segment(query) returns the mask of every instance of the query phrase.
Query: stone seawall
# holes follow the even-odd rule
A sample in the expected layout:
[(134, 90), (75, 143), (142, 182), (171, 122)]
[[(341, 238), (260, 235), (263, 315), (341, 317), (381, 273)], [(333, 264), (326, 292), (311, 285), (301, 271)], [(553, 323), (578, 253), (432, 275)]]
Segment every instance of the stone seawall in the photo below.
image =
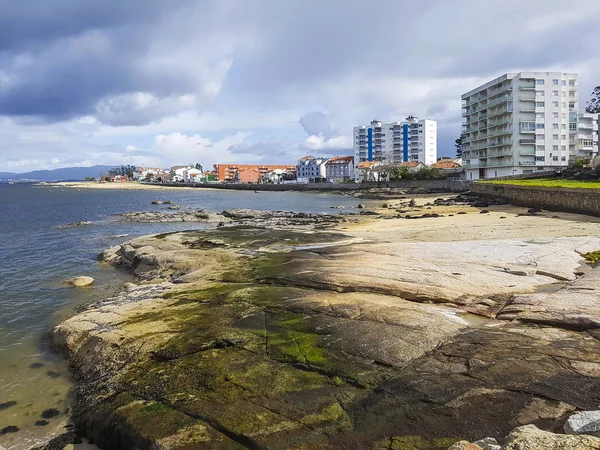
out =
[(585, 189), (550, 187), (529, 187), (504, 184), (506, 185), (479, 183), (473, 183), (471, 187), (472, 192), (483, 196), (492, 197), (500, 197), (505, 198), (515, 205), (547, 209), (553, 211), (560, 211), (584, 214), (596, 216), (600, 216), (600, 189)]
[(186, 186), (202, 188), (242, 190), (271, 191), (304, 191), (308, 192), (347, 191), (356, 191), (377, 188), (401, 188), (412, 189), (423, 188), (433, 192), (464, 192), (470, 189), (471, 182), (460, 180), (409, 180), (403, 181), (373, 183), (322, 183), (300, 184), (252, 184), (230, 183), (198, 183), (194, 184), (170, 183), (165, 183), (164, 186)]

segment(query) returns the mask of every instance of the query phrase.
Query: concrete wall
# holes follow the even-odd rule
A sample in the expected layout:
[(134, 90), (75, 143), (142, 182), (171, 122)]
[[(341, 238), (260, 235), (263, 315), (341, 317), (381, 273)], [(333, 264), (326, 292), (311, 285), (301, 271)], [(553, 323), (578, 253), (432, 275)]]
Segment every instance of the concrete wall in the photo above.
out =
[(433, 192), (464, 192), (470, 189), (471, 183), (463, 180), (413, 180), (390, 182), (386, 184), (385, 182), (377, 183), (345, 183), (341, 184), (329, 183), (293, 184), (246, 184), (224, 183), (189, 184), (173, 183), (165, 183), (164, 186), (186, 186), (202, 188), (244, 190), (269, 191), (321, 191), (325, 192), (330, 191), (342, 191), (362, 190), (376, 188), (386, 188), (415, 189), (419, 188), (426, 189)]
[(547, 187), (527, 187), (521, 186), (478, 183), (473, 183), (471, 187), (471, 192), (484, 196), (505, 198), (513, 204), (527, 207), (545, 209), (553, 211), (558, 211), (600, 216), (600, 189), (582, 189)]

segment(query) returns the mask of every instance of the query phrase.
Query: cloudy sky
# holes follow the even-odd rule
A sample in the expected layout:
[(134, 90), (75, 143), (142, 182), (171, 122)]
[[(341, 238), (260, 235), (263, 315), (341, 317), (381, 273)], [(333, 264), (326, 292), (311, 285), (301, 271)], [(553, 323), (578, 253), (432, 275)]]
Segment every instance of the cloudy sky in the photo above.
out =
[(35, 169), (102, 164), (126, 164), (162, 166), (199, 162), (208, 167), (217, 162), (292, 162), (306, 154), (350, 154), (352, 126), (375, 119), (400, 120), (410, 114), (438, 120), (439, 155), (453, 155), (453, 141), (460, 133), (460, 95), (482, 83), (509, 71), (536, 70), (578, 71), (582, 105), (595, 85), (600, 84), (600, 2), (596, 0), (565, 1), (545, 0), (452, 0), (89, 0), (0, 0), (0, 171), (24, 172)]

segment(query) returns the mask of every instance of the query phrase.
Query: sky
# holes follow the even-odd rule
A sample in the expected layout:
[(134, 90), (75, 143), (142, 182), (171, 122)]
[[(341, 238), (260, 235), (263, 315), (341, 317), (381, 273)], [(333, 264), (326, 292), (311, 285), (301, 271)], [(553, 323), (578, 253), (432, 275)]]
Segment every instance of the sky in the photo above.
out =
[(209, 168), (215, 163), (293, 163), (307, 154), (327, 156), (352, 154), (352, 127), (372, 120), (397, 121), (411, 115), (438, 121), (438, 156), (454, 156), (454, 142), (461, 130), (461, 94), (507, 72), (534, 71), (576, 72), (580, 74), (580, 105), (584, 105), (595, 85), (600, 85), (600, 1), (594, 0), (565, 1), (545, 0), (489, 0), (207, 0), (0, 0), (0, 171), (22, 172), (59, 167), (126, 164), (163, 167), (198, 162)]

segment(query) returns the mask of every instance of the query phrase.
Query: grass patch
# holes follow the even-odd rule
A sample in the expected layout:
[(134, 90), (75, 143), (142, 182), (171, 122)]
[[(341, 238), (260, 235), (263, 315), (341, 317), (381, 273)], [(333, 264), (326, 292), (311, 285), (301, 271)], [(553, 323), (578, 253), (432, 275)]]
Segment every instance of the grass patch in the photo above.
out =
[(545, 179), (541, 178), (542, 179), (528, 179), (506, 180), (479, 180), (475, 183), (506, 185), (512, 185), (530, 187), (559, 187), (568, 188), (591, 189), (600, 189), (600, 180), (596, 181), (582, 180), (560, 179), (549, 178)]
[(582, 255), (589, 264), (593, 266), (597, 265), (600, 260), (600, 250), (596, 250), (598, 251), (594, 251), (586, 253)]

